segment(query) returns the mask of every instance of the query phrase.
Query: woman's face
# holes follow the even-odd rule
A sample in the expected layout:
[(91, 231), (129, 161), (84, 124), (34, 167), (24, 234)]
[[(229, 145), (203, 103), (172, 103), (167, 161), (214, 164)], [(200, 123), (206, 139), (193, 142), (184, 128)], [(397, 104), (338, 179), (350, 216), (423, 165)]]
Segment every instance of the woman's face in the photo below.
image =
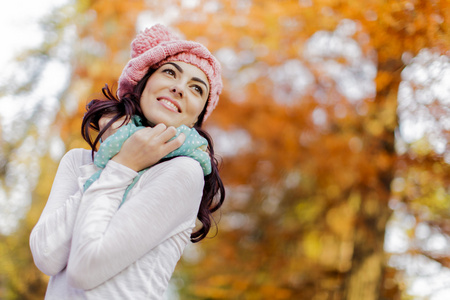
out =
[(150, 76), (142, 93), (140, 101), (141, 108), (145, 117), (151, 125), (162, 123), (168, 126), (178, 127), (184, 124), (191, 127), (195, 124), (207, 101), (210, 89), (208, 80), (204, 72), (196, 66), (183, 62), (168, 62), (160, 67)]

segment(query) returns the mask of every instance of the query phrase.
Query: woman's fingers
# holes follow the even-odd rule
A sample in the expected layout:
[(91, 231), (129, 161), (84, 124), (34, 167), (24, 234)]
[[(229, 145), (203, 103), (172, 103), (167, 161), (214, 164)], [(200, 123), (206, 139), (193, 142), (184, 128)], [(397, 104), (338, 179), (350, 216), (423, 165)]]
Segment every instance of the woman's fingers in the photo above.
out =
[(163, 124), (159, 124), (152, 128), (149, 127), (139, 130), (132, 135), (123, 145), (120, 151), (113, 159), (115, 161), (125, 165), (136, 171), (139, 171), (155, 164), (166, 155), (180, 147), (184, 142), (186, 137), (183, 133), (176, 137), (177, 131), (173, 126), (168, 127)]
[(161, 149), (163, 157), (180, 147), (184, 143), (186, 136), (182, 133), (176, 137), (177, 131), (176, 127), (171, 126), (167, 127), (163, 124), (157, 124), (154, 128), (156, 136), (155, 138), (157, 142), (161, 143)]
[(164, 156), (177, 149), (181, 146), (182, 146), (186, 138), (187, 137), (183, 134), (185, 133), (180, 133), (178, 136), (171, 140), (165, 143), (166, 151), (167, 152)]
[(177, 148), (181, 146), (185, 139), (184, 134), (175, 137), (177, 133), (177, 129), (172, 126), (167, 127), (167, 126), (163, 124), (159, 124), (152, 128), (149, 127), (142, 130), (143, 138), (147, 139), (151, 142), (161, 144), (167, 144), (171, 147), (177, 147)]

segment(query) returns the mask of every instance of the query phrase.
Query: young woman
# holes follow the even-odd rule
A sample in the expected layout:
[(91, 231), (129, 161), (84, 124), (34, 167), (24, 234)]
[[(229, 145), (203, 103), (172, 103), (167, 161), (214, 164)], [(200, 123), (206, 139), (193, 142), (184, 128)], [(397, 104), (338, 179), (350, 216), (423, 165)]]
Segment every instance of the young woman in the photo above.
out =
[[(41, 216), (30, 237), (30, 245), (36, 266), (44, 273), (51, 276), (45, 299), (161, 299), (176, 265), (187, 243), (201, 241), (208, 233), (211, 226), (211, 214), (222, 205), (225, 193), (218, 171), (211, 138), (200, 128), (217, 104), (222, 85), (219, 63), (204, 46), (195, 42), (181, 40), (162, 25), (156, 25), (139, 34), (132, 43), (131, 59), (124, 69), (119, 80), (117, 99), (106, 85), (103, 91), (107, 99), (92, 101), (83, 120), (82, 134), (93, 150), (75, 149), (68, 152), (61, 160), (48, 201)], [(99, 131), (98, 136), (92, 141), (90, 129)]]

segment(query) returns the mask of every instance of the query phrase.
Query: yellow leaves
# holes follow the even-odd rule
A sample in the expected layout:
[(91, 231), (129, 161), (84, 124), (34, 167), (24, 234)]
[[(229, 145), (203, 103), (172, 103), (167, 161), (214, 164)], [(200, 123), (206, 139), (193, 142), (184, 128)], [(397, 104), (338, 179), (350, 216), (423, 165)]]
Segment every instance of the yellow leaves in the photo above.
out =
[(97, 78), (103, 75), (107, 69), (106, 66), (105, 62), (102, 62), (98, 60), (95, 60), (88, 69), (88, 71), (87, 76), (90, 78)]
[(443, 188), (439, 188), (435, 190), (431, 190), (423, 187), (422, 195), (414, 199), (414, 200), (411, 206), (417, 213), (425, 216), (428, 215), (427, 221), (434, 221), (433, 219), (439, 220), (440, 218), (436, 216), (441, 216), (448, 219), (449, 215), (450, 207), (450, 196)]
[(441, 186), (434, 190), (434, 191), (435, 192), (430, 195), (430, 201), (425, 202), (428, 204), (432, 203), (433, 204), (433, 208), (438, 211), (449, 211), (450, 205), (450, 194)]
[(77, 11), (77, 12), (81, 13), (85, 13), (89, 8), (91, 5), (92, 0), (77, 0), (75, 3), (75, 7)]
[[(40, 272), (34, 265), (29, 248), (28, 239), (31, 228), (34, 226), (36, 219), (30, 220), (37, 214), (33, 213), (27, 215), (26, 219), (22, 221), (22, 225), (14, 234), (7, 236), (0, 236), (0, 276), (2, 288), (0, 291), (0, 299), (27, 299), (34, 300), (43, 299), (49, 277)], [(32, 206), (31, 211), (36, 208)]]
[(381, 137), (388, 132), (393, 132), (397, 126), (397, 118), (395, 108), (395, 102), (387, 102), (377, 105), (377, 112), (376, 110), (377, 115), (369, 117), (364, 120), (364, 129), (372, 136), (377, 137)]
[(415, 153), (420, 156), (426, 156), (432, 153), (433, 153), (433, 148), (429, 141), (426, 137), (424, 137), (412, 143), (411, 144), (411, 150)]
[(347, 271), (351, 266), (351, 262), (353, 251), (353, 240), (349, 237), (345, 238), (337, 237), (333, 234), (320, 231), (310, 231), (302, 240), (303, 252), (309, 262), (314, 262), (313, 265), (320, 266), (329, 270), (338, 270), (343, 272)]
[(267, 299), (292, 299), (291, 297), (292, 293), (289, 289), (285, 289), (277, 287), (278, 286), (268, 284), (261, 287), (261, 295), (266, 295)]
[(326, 222), (330, 229), (339, 236), (344, 239), (348, 239), (352, 236), (353, 232), (354, 222), (356, 211), (353, 210), (351, 206), (346, 203), (342, 203), (332, 208), (326, 213)]
[(206, 285), (202, 286), (196, 286), (190, 290), (194, 295), (198, 297), (202, 297), (214, 299), (229, 299), (233, 296), (234, 292), (227, 288), (223, 288), (229, 285), (233, 282), (233, 278), (228, 275), (215, 275), (208, 279)]
[[(40, 162), (40, 167), (41, 171), (40, 180), (41, 183), (37, 185), (34, 191), (37, 197), (42, 197), (42, 199), (48, 198), (48, 194), (51, 188), (58, 164), (58, 163), (54, 161), (48, 156), (44, 156)], [(35, 210), (30, 210), (30, 214), (29, 218), (37, 222), (39, 215), (33, 215), (33, 213), (40, 214), (39, 208)], [(45, 203), (42, 203), (41, 209)]]
[(231, 294), (229, 289), (226, 289), (209, 286), (195, 286), (195, 289), (190, 290), (194, 296), (199, 297), (207, 299), (230, 299), (230, 294)]
[(412, 214), (416, 216), (422, 222), (446, 222), (450, 217), (450, 196), (448, 191), (450, 180), (448, 174), (450, 174), (450, 166), (437, 158), (432, 156), (426, 156), (417, 158), (407, 169), (402, 171), (402, 177), (397, 178), (395, 182), (397, 186), (396, 192), (402, 195)]
[(323, 209), (322, 207), (323, 203), (317, 199), (313, 199), (315, 200), (304, 202), (300, 202), (296, 204), (295, 208), (295, 212), (297, 217), (300, 224), (313, 224), (317, 219), (319, 215), (322, 211)]
[[(425, 212), (424, 216), (429, 215), (429, 217), (439, 219), (439, 216), (447, 219), (450, 215), (450, 194), (446, 191), (445, 174), (444, 170), (435, 167), (433, 173), (426, 171), (429, 169), (412, 168), (405, 179), (406, 183), (404, 193), (412, 203), (412, 207), (419, 213), (421, 214)], [(448, 165), (445, 166), (448, 172)]]
[(342, 190), (339, 185), (335, 184), (331, 184), (327, 186), (325, 190), (325, 193), (328, 199), (334, 199), (339, 197), (342, 192)]
[(306, 234), (302, 241), (303, 250), (306, 256), (314, 260), (318, 260), (321, 254), (323, 247), (321, 240), (322, 235), (321, 232), (317, 231), (311, 231)]
[(244, 274), (236, 274), (232, 275), (215, 275), (209, 278), (200, 285), (193, 286), (188, 289), (190, 293), (199, 299), (246, 299), (251, 300), (270, 299), (289, 300), (293, 293), (288, 289), (280, 287), (275, 284), (268, 281), (265, 282), (260, 285), (255, 284), (255, 278), (249, 277)]

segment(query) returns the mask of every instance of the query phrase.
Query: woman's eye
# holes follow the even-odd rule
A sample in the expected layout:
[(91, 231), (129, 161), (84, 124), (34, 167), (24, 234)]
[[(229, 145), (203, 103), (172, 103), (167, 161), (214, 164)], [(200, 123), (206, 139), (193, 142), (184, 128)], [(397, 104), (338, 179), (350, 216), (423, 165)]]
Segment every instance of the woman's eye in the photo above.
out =
[(175, 76), (175, 71), (171, 69), (164, 69), (163, 72), (168, 74), (172, 76)]
[(193, 88), (195, 91), (201, 95), (203, 95), (203, 90), (200, 86), (196, 85), (194, 85)]

